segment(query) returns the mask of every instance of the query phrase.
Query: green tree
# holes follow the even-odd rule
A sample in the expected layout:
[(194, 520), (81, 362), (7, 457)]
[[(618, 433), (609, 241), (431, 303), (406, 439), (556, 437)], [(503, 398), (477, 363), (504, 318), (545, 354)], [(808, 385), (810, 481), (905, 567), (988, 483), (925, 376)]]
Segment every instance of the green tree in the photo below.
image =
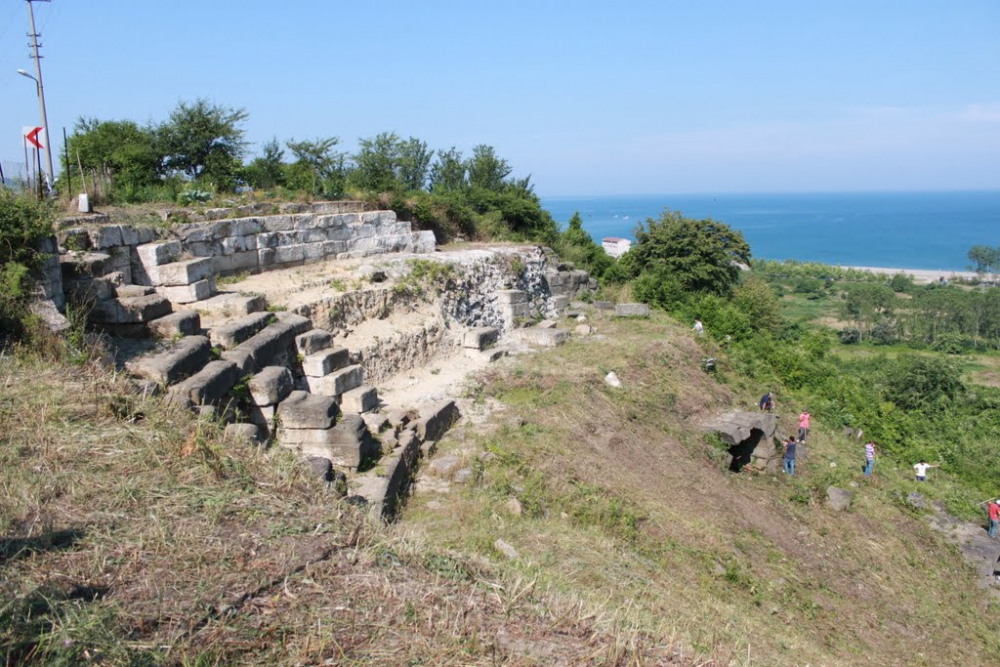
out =
[(285, 184), (285, 176), (284, 151), (281, 147), (276, 137), (262, 146), (262, 154), (251, 162), (245, 170), (244, 175), (248, 185), (256, 189), (268, 189)]
[(399, 153), (396, 170), (396, 177), (405, 190), (412, 191), (423, 190), (427, 184), (429, 169), (434, 152), (429, 150), (426, 143), (410, 136), (407, 140), (399, 142)]
[(323, 194), (329, 196), (338, 196), (342, 194), (344, 183), (344, 155), (334, 150), (340, 141), (336, 136), (312, 141), (299, 141), (289, 140), (286, 145), (296, 158), (289, 171), (292, 176), (289, 180), (292, 187), (308, 190), (311, 194)]
[(847, 318), (857, 323), (863, 330), (869, 330), (878, 319), (891, 317), (894, 303), (896, 298), (892, 289), (886, 285), (875, 283), (858, 283), (850, 286), (845, 294), (844, 313)]
[(95, 118), (81, 118), (76, 121), (73, 134), (68, 138), (68, 163), (64, 155), (64, 169), (78, 177), (80, 165), (87, 172), (111, 173), (113, 185), (117, 188), (136, 188), (156, 183), (160, 177), (160, 169), (163, 158), (157, 148), (155, 131), (149, 128), (143, 128), (131, 121), (100, 121)]
[(473, 148), (473, 154), (466, 164), (466, 169), (470, 186), (474, 188), (480, 188), (496, 192), (503, 189), (505, 181), (513, 170), (507, 161), (499, 157), (493, 147), (486, 145), (478, 145)]
[(595, 277), (600, 278), (615, 261), (592, 238), (583, 228), (583, 222), (579, 212), (575, 212), (569, 221), (567, 228), (560, 237), (559, 250), (559, 256), (582, 266)]
[(740, 232), (723, 223), (709, 219), (697, 220), (686, 218), (677, 212), (666, 209), (657, 221), (651, 218), (640, 224), (635, 233), (637, 242), (628, 254), (632, 255), (630, 265), (634, 271), (664, 270), (686, 290), (728, 294), (739, 279), (741, 268), (750, 262), (750, 248)]
[(907, 410), (919, 410), (943, 401), (953, 401), (964, 395), (967, 389), (961, 379), (961, 371), (955, 364), (943, 358), (912, 355), (901, 357), (889, 366), (885, 374), (884, 393), (886, 399)]
[(399, 185), (396, 178), (396, 169), (400, 154), (400, 139), (395, 133), (383, 132), (372, 138), (359, 140), (359, 151), (353, 156), (354, 168), (350, 171), (349, 179), (352, 183), (363, 190), (376, 193), (394, 191)]
[(182, 173), (193, 179), (204, 179), (214, 182), (217, 187), (223, 190), (234, 190), (246, 144), (244, 139), (245, 131), (239, 126), (249, 117), (245, 109), (233, 109), (212, 104), (206, 99), (199, 99), (192, 103), (180, 102), (166, 123), (159, 127), (158, 132), (161, 150), (165, 157), (164, 166), (169, 171)]
[(980, 275), (996, 273), (1000, 265), (1000, 248), (996, 248), (983, 245), (975, 245), (968, 252), (968, 258), (973, 263), (975, 272)]
[(460, 151), (453, 147), (445, 151), (438, 151), (435, 160), (430, 169), (430, 191), (434, 193), (451, 192), (462, 190), (468, 186), (467, 173), (467, 164), (463, 159)]

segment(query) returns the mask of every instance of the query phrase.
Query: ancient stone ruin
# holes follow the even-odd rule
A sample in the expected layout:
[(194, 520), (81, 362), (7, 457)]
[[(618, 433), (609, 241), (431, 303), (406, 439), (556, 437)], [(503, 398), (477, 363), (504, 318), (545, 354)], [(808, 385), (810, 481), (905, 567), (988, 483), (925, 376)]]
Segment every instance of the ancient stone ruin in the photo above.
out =
[[(559, 345), (570, 337), (570, 331), (557, 325), (577, 299), (596, 286), (586, 273), (559, 261), (549, 250), (533, 246), (438, 252), (432, 232), (414, 230), (391, 211), (369, 211), (358, 201), (209, 210), (198, 214), (172, 211), (163, 215), (167, 223), (153, 228), (114, 224), (98, 215), (64, 220), (58, 233), (59, 259), (47, 264), (43, 284), (51, 312), (69, 302), (86, 308), (91, 326), (112, 335), (118, 363), (147, 391), (162, 393), (164, 401), (226, 423), (233, 442), (273, 444), (295, 450), (316, 474), (330, 481), (355, 502), (364, 502), (387, 518), (394, 514), (407, 491), (419, 462), (462, 416), (456, 397), (460, 375), (532, 346)], [(547, 317), (554, 325), (532, 326)]]
[(728, 453), (732, 456), (729, 471), (740, 472), (748, 465), (752, 469), (771, 472), (776, 472), (780, 466), (781, 452), (777, 445), (775, 437), (777, 429), (777, 417), (771, 413), (757, 412), (729, 412), (714, 419), (704, 427), (707, 431), (717, 434), (728, 447)]

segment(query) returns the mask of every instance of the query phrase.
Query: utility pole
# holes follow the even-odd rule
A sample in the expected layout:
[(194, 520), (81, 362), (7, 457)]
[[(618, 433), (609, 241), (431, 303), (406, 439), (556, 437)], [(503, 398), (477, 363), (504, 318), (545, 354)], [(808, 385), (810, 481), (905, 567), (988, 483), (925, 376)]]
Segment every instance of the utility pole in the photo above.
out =
[(48, 125), (40, 60), (39, 48), (43, 45), (38, 43), (39, 34), (36, 30), (32, 2), (48, 2), (52, 0), (26, 0), (31, 31), (28, 36), (33, 40), (29, 45), (33, 51), (31, 57), (35, 62), (37, 94), (39, 101), (42, 126), (45, 128), (46, 138), (46, 145), (45, 149), (46, 155), (47, 171), (45, 178), (49, 191), (51, 191), (54, 174), (51, 145), (52, 137), (51, 129)]

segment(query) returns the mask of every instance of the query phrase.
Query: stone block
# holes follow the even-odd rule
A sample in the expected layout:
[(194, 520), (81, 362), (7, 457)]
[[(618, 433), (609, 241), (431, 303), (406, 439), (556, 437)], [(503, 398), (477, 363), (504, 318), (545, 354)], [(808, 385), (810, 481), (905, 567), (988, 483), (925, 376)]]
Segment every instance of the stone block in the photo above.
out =
[(200, 330), (200, 318), (197, 312), (192, 310), (180, 310), (148, 322), (148, 328), (151, 334), (159, 338), (168, 339), (180, 336), (189, 336), (196, 335)]
[(265, 368), (251, 379), (249, 383), (249, 389), (253, 403), (258, 406), (270, 406), (278, 404), (290, 395), (293, 389), (293, 378), (288, 368), (279, 366), (270, 366)]
[(210, 332), (210, 338), (213, 344), (224, 349), (231, 349), (255, 335), (275, 320), (274, 314), (264, 311), (249, 314), (225, 325), (213, 328)]
[[(90, 236), (85, 229), (74, 228), (61, 231), (57, 234), (58, 246), (66, 250), (81, 251), (86, 250), (91, 248)], [(51, 252), (51, 251), (39, 249), (43, 252)]]
[(108, 267), (112, 259), (110, 254), (99, 252), (71, 252), (60, 257), (60, 266), (64, 281), (81, 280), (102, 276), (109, 271)]
[(463, 347), (478, 350), (483, 350), (490, 346), (495, 344), (499, 338), (499, 330), (492, 327), (483, 327), (466, 331), (463, 337)]
[(423, 442), (431, 440), (439, 440), (462, 415), (453, 399), (439, 403), (420, 407), (421, 418), (414, 423), (413, 429), (419, 439)]
[(554, 329), (559, 325), (553, 320), (542, 320), (535, 325), (536, 328), (543, 329)]
[(118, 298), (97, 302), (91, 312), (90, 317), (92, 321), (109, 324), (120, 324), (143, 323), (162, 317), (170, 313), (172, 309), (170, 302), (161, 295), (155, 294), (146, 296)]
[(215, 294), (215, 285), (214, 278), (210, 276), (208, 279), (198, 281), (189, 285), (171, 286), (161, 286), (156, 288), (158, 292), (168, 299), (171, 303), (184, 304), (188, 304), (204, 300)]
[(338, 348), (336, 349), (327, 349), (305, 356), (302, 361), (302, 368), (303, 372), (306, 376), (319, 378), (341, 369), (349, 365), (350, 360), (349, 351), (345, 348)]
[(223, 275), (256, 270), (259, 265), (259, 254), (257, 250), (250, 250), (252, 251), (238, 252), (226, 255), (213, 255), (212, 258), (214, 273)]
[(112, 299), (118, 296), (117, 289), (119, 285), (120, 273), (109, 276), (71, 280), (67, 280), (63, 282), (66, 295), (79, 302), (87, 303)]
[(173, 240), (174, 241), (164, 241), (144, 244), (135, 246), (135, 253), (142, 266), (147, 268), (156, 267), (175, 262), (182, 252), (181, 242)]
[(262, 436), (260, 427), (256, 424), (252, 423), (233, 423), (226, 425), (224, 433), (224, 439), (228, 442), (239, 445), (246, 446), (255, 446), (263, 443), (267, 439)]
[(499, 303), (509, 305), (524, 304), (528, 302), (528, 297), (527, 292), (519, 290), (502, 290), (497, 293), (497, 299)]
[(251, 313), (259, 312), (265, 310), (266, 300), (262, 295), (243, 295), (236, 293), (222, 293), (208, 299), (198, 302), (193, 306), (199, 313), (205, 326), (211, 327), (227, 323), (231, 320), (245, 316)]
[(589, 336), (594, 333), (594, 329), (591, 325), (585, 324), (580, 324), (574, 328), (574, 333), (579, 336)]
[(90, 229), (88, 232), (90, 237), (91, 247), (101, 250), (110, 248), (114, 246), (120, 246), (123, 244), (122, 239), (121, 228), (116, 225), (105, 225)]
[(183, 381), (171, 387), (168, 393), (172, 395), (175, 402), (187, 402), (190, 406), (213, 405), (221, 405), (225, 403), (227, 394), (240, 379), (241, 373), (236, 364), (225, 360), (209, 361), (200, 371)]
[(564, 343), (570, 338), (570, 334), (567, 330), (553, 329), (541, 329), (532, 327), (514, 330), (515, 336), (522, 342), (528, 345), (547, 347), (554, 347)]
[(114, 288), (115, 296), (120, 297), (131, 297), (146, 296), (155, 293), (156, 289), (150, 286), (136, 285), (119, 285)]
[(345, 413), (352, 413), (359, 414), (369, 412), (377, 408), (379, 403), (377, 391), (374, 387), (361, 386), (343, 393), (340, 397), (340, 404), (341, 410)]
[(333, 372), (321, 378), (306, 377), (310, 392), (326, 396), (339, 396), (353, 389), (360, 387), (363, 383), (363, 368), (359, 365), (352, 365)]
[(269, 325), (259, 332), (236, 347), (222, 353), (222, 358), (232, 360), (245, 359), (245, 355), (249, 354), (252, 359), (253, 364), (246, 368), (246, 372), (252, 372), (270, 365), (288, 365), (297, 357), (294, 346), (295, 331), (291, 325), (279, 322)]
[(646, 317), (650, 317), (650, 309), (648, 305), (644, 304), (631, 303), (629, 304), (617, 304), (615, 307), (615, 316), (625, 318)]
[(845, 511), (850, 508), (853, 501), (854, 494), (849, 491), (835, 487), (828, 487), (826, 494), (826, 505), (835, 511)]
[(614, 302), (601, 300), (599, 301), (594, 301), (592, 305), (595, 308), (599, 310), (606, 311), (615, 310), (615, 306)]
[(147, 273), (154, 285), (173, 286), (189, 285), (196, 282), (202, 281), (215, 275), (212, 259), (207, 257), (165, 264), (155, 267), (147, 267)]
[(140, 357), (126, 362), (127, 370), (138, 377), (155, 381), (161, 384), (174, 384), (180, 380), (196, 373), (210, 360), (211, 348), (208, 338), (201, 336), (189, 336), (182, 339), (165, 351)]
[(329, 429), (333, 424), (338, 412), (336, 401), (331, 397), (314, 395), (303, 391), (294, 391), (278, 405), (277, 416), (281, 421), (283, 428), (295, 430), (308, 429)]
[(281, 311), (274, 314), (278, 321), (291, 326), (296, 336), (305, 333), (313, 328), (312, 322), (309, 318), (290, 311)]
[(273, 405), (265, 406), (259, 406), (251, 405), (249, 409), (249, 417), (252, 422), (263, 428), (267, 429), (269, 436), (273, 434), (277, 406)]
[(320, 329), (312, 329), (296, 337), (296, 346), (300, 353), (304, 355), (309, 355), (326, 349), (332, 345), (333, 336), (331, 332)]

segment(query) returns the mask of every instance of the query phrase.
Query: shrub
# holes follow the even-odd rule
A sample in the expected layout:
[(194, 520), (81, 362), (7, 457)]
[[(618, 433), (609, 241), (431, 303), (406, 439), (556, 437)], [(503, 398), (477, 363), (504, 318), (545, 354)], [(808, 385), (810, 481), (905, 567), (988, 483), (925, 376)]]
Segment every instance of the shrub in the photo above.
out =
[(839, 333), (840, 342), (847, 345), (857, 344), (861, 342), (862, 336), (861, 330), (856, 327), (849, 327), (841, 330)]
[(38, 201), (28, 196), (16, 196), (8, 190), (0, 188), (0, 268), (0, 330), (18, 334), (22, 333), (28, 299), (30, 295), (30, 272), (38, 267), (44, 256), (39, 249), (41, 241), (52, 233), (51, 223), (52, 215), (51, 205), (43, 201)]

